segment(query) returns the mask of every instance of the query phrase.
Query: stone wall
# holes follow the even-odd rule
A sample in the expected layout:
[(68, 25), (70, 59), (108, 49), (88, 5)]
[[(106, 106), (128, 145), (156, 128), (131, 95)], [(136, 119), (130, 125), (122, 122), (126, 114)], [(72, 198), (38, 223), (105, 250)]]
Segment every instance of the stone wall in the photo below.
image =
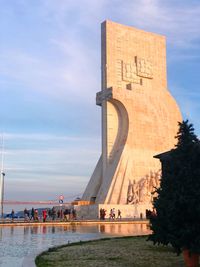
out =
[(100, 209), (105, 209), (106, 211), (106, 219), (109, 219), (110, 210), (114, 208), (116, 217), (117, 219), (118, 208), (121, 212), (122, 219), (145, 219), (146, 217), (146, 209), (148, 209), (152, 210), (152, 206), (150, 203), (149, 205), (145, 204), (124, 205), (108, 204), (100, 204), (98, 205), (79, 206), (75, 206), (75, 208), (77, 212), (77, 219), (99, 219), (100, 217)]

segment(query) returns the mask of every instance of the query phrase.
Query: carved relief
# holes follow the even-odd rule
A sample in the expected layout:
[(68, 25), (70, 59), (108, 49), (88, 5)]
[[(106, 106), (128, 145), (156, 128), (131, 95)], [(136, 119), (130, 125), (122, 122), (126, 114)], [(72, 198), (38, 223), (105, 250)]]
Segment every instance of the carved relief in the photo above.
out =
[(127, 62), (122, 61), (122, 80), (130, 83), (141, 84), (142, 86), (142, 78), (147, 78), (152, 79), (153, 77), (153, 65), (151, 60), (147, 59), (140, 58), (136, 56), (135, 57), (133, 61)]
[(139, 202), (139, 187), (138, 183), (135, 182), (135, 180), (133, 180), (133, 184), (129, 179), (128, 193), (127, 196), (127, 200), (128, 204), (135, 204)]
[(160, 186), (161, 170), (160, 170), (156, 172), (151, 172), (137, 182), (136, 183), (134, 179), (133, 182), (129, 181), (129, 184), (127, 194), (127, 204), (147, 203), (151, 202), (156, 195), (155, 190), (157, 188)]
[(140, 84), (141, 80), (141, 78), (137, 76), (137, 70), (135, 61), (130, 61), (132, 62), (126, 63), (123, 62), (122, 78), (124, 81)]
[(153, 72), (152, 61), (149, 61), (151, 60), (136, 57), (136, 63), (137, 75), (141, 77), (148, 78), (152, 79), (153, 77)]

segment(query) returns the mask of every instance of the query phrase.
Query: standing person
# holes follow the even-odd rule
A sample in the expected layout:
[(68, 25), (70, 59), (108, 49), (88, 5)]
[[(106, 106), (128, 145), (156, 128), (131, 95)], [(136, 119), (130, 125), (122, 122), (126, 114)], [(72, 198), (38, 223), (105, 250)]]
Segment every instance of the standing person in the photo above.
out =
[(27, 211), (27, 215), (28, 219), (27, 217), (28, 221), (30, 221), (30, 213), (28, 209)]
[(104, 208), (103, 211), (102, 219), (105, 220), (106, 214), (106, 210)]
[(103, 209), (101, 207), (100, 212), (100, 220), (104, 219), (103, 218)]
[(58, 210), (57, 213), (57, 218), (60, 219), (60, 210)]
[(68, 221), (68, 209), (65, 209), (64, 212), (64, 221)]
[(70, 207), (68, 210), (68, 217), (70, 221), (72, 218), (72, 211)]
[(117, 218), (121, 218), (120, 219), (122, 218), (121, 214), (121, 210), (118, 209), (118, 214)]
[(52, 210), (50, 208), (48, 211), (48, 216), (51, 221), (52, 218)]
[(114, 220), (116, 216), (115, 213), (115, 208), (113, 208), (113, 213), (112, 211), (113, 215), (112, 217)]
[(34, 216), (35, 212), (34, 208), (32, 206), (31, 213), (31, 220), (34, 220)]
[(109, 219), (111, 219), (113, 218), (113, 210), (112, 209), (110, 210)]
[(13, 223), (14, 221), (14, 210), (12, 208), (11, 215), (11, 219)]
[(73, 207), (72, 212), (72, 216), (73, 220), (76, 220), (76, 211)]
[(63, 220), (63, 210), (61, 208), (60, 215), (60, 219)]
[(38, 212), (38, 210), (36, 208), (34, 211), (34, 221), (39, 221)]
[(52, 209), (52, 216), (53, 222), (56, 218), (56, 210), (54, 206)]
[(29, 218), (28, 213), (28, 211), (25, 207), (24, 212), (24, 221), (27, 222)]
[(47, 214), (46, 208), (45, 210), (42, 210), (43, 223), (44, 222), (46, 222)]

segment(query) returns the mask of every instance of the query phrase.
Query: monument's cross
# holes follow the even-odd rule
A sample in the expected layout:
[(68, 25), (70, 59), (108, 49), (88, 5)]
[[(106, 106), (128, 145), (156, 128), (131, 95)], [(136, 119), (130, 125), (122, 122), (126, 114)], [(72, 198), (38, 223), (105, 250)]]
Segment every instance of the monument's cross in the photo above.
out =
[(122, 205), (129, 204), (135, 204), (147, 207), (151, 202), (153, 195), (151, 194), (155, 186), (159, 186), (160, 170), (160, 163), (153, 156), (173, 148), (178, 127), (177, 122), (182, 120), (179, 109), (175, 101), (167, 89), (166, 68), (166, 58), (165, 37), (126, 26), (109, 21), (102, 22), (102, 90), (97, 95), (96, 101), (102, 108), (102, 154), (84, 193), (82, 199), (88, 201), (92, 201), (98, 204), (118, 204)]

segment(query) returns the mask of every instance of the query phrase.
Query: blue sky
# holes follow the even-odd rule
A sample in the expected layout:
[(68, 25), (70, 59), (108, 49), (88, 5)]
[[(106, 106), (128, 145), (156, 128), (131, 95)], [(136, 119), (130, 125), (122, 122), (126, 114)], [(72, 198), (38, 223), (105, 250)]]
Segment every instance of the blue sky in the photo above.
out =
[(188, 118), (194, 125), (197, 134), (200, 135), (200, 122), (199, 118), (200, 102), (199, 86), (200, 82), (200, 2), (193, 0), (188, 1), (152, 0), (76, 0), (0, 0), (0, 132), (4, 132), (5, 138), (5, 168), (6, 172), (5, 191), (6, 199), (33, 200), (56, 199), (62, 192), (66, 199), (72, 199), (82, 193), (88, 181), (100, 154), (101, 147), (100, 108), (94, 104), (96, 92), (100, 90), (100, 23), (106, 19), (165, 35), (167, 40), (168, 88), (180, 106), (184, 118)]

